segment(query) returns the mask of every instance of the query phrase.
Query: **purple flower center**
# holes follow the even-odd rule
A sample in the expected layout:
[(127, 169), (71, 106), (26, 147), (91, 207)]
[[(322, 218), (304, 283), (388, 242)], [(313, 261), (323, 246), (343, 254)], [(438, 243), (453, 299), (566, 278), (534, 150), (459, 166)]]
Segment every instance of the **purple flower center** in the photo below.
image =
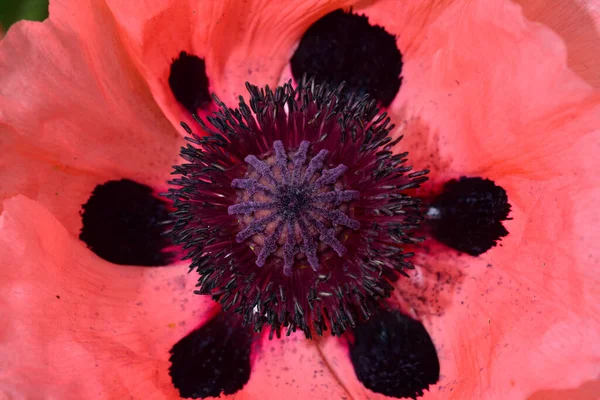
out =
[(303, 80), (295, 87), (289, 83), (273, 90), (248, 84), (249, 104), (241, 98), (238, 109), (229, 108), (215, 97), (220, 110), (205, 120), (196, 118), (204, 134), (197, 134), (185, 123), (189, 144), (182, 148), (181, 155), (185, 162), (176, 166), (168, 197), (174, 202), (173, 225), (170, 234), (175, 243), (182, 246), (191, 262), (190, 267), (200, 274), (196, 293), (210, 296), (222, 305), (223, 310), (242, 314), (242, 324), (251, 324), (257, 333), (265, 326), (271, 326), (270, 336), (302, 330), (308, 338), (328, 330), (336, 336), (373, 315), (391, 295), (393, 287), (387, 279), (413, 267), (409, 260), (413, 254), (411, 248), (424, 239), (414, 235), (422, 219), (419, 200), (410, 196), (410, 192), (427, 179), (427, 171), (413, 171), (407, 163), (407, 153), (397, 151), (400, 137), (392, 138), (390, 118), (379, 111), (374, 100), (367, 97), (347, 96), (341, 86), (336, 88), (315, 84), (314, 80)]
[(246, 179), (234, 179), (231, 184), (233, 188), (240, 189), (239, 202), (227, 208), (230, 215), (254, 216), (251, 220), (243, 218), (239, 221), (244, 228), (235, 236), (238, 244), (254, 237), (253, 247), (261, 247), (255, 264), (263, 268), (268, 257), (274, 255), (284, 259), (284, 275), (291, 276), (293, 264), (304, 258), (315, 272), (320, 269), (318, 253), (328, 246), (341, 256), (346, 252), (346, 248), (337, 237), (343, 226), (357, 231), (361, 227), (358, 221), (347, 216), (340, 208), (346, 202), (359, 199), (359, 191), (339, 189), (341, 179), (347, 168), (343, 163), (332, 169), (325, 169), (324, 165), (329, 152), (323, 149), (307, 162), (310, 142), (306, 141), (301, 142), (297, 152), (289, 159), (282, 142), (278, 140), (272, 145), (276, 156), (267, 158), (263, 161), (251, 154), (244, 159), (251, 167)]

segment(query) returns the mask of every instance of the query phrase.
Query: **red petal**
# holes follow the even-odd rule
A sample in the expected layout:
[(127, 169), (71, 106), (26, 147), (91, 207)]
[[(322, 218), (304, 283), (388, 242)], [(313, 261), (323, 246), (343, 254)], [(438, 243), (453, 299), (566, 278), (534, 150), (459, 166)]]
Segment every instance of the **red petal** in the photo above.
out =
[(149, 182), (162, 173), (166, 176), (177, 157), (180, 137), (156, 105), (148, 88), (129, 59), (120, 41), (119, 34), (109, 10), (97, 1), (91, 0), (65, 4), (53, 1), (50, 7), (50, 17), (42, 23), (24, 21), (14, 25), (0, 43), (0, 129), (5, 140), (15, 141), (31, 154), (39, 155), (52, 163), (101, 174), (122, 176)]
[[(13, 146), (8, 146), (3, 150), (7, 151), (0, 160), (0, 201), (21, 194), (37, 201), (45, 207), (64, 225), (68, 232), (75, 236), (79, 234), (82, 224), (80, 213), (81, 207), (88, 199), (96, 185), (109, 178), (81, 171), (71, 167), (66, 167), (58, 163), (48, 162), (34, 156), (28, 156), (21, 153), (27, 150)], [(0, 212), (3, 206), (0, 202)]]
[(268, 84), (272, 87), (276, 86), (282, 71), (289, 61), (294, 47), (308, 26), (325, 14), (338, 8), (352, 5), (357, 0), (316, 0), (297, 2), (286, 2), (253, 0), (242, 2), (203, 1), (199, 2), (166, 0), (158, 1), (146, 1), (142, 4), (119, 0), (109, 0), (109, 5), (123, 32), (128, 44), (128, 50), (146, 79), (157, 101), (173, 124), (178, 125), (180, 121), (191, 122), (191, 118), (182, 106), (177, 103), (170, 90), (168, 80), (171, 63), (182, 50), (205, 59), (210, 91), (215, 93), (230, 107), (237, 106), (239, 94), (246, 96), (245, 81), (260, 86)]
[(75, 239), (40, 205), (22, 195), (5, 202), (0, 224), (0, 290), (3, 301), (0, 305), (0, 357), (4, 363), (0, 374), (1, 390), (17, 398), (59, 398), (63, 399), (112, 398), (177, 399), (178, 395), (171, 383), (168, 373), (169, 350), (174, 343), (209, 317), (211, 302), (208, 298), (191, 294), (197, 278), (194, 274), (187, 275), (185, 265), (160, 268), (118, 267), (98, 258)]
[[(345, 388), (340, 384), (337, 365), (330, 365), (326, 362), (316, 341), (309, 341), (304, 338), (303, 334), (299, 333), (278, 340), (264, 341), (257, 350), (258, 355), (254, 363), (250, 379), (242, 391), (234, 395), (235, 399), (240, 400), (270, 399), (282, 396), (288, 399), (304, 400), (309, 398), (322, 399), (336, 399), (351, 398)], [(337, 340), (335, 337), (327, 340)]]
[[(443, 287), (441, 293), (427, 297), (428, 302), (442, 301), (441, 317), (433, 309), (421, 317), (438, 348), (442, 370), (440, 384), (422, 398), (427, 399), (522, 399), (539, 391), (575, 388), (598, 376), (600, 325), (599, 310), (600, 280), (595, 272), (600, 258), (597, 204), (600, 200), (599, 158), (600, 146), (600, 99), (594, 89), (567, 67), (566, 49), (560, 37), (546, 27), (526, 21), (517, 6), (503, 1), (481, 1), (428, 4), (415, 1), (401, 6), (386, 0), (358, 10), (396, 35), (405, 59), (403, 85), (390, 111), (405, 136), (399, 148), (410, 151), (417, 169), (432, 168), (436, 183), (463, 175), (480, 175), (491, 179), (508, 191), (514, 220), (505, 223), (510, 235), (498, 246), (479, 258), (448, 256), (417, 260), (423, 276), (398, 280), (398, 296), (411, 292), (419, 278), (433, 284), (440, 267), (454, 267), (466, 274), (460, 285)], [(362, 388), (347, 361), (346, 348), (329, 343), (323, 351), (330, 363), (338, 362), (343, 383), (352, 391)]]

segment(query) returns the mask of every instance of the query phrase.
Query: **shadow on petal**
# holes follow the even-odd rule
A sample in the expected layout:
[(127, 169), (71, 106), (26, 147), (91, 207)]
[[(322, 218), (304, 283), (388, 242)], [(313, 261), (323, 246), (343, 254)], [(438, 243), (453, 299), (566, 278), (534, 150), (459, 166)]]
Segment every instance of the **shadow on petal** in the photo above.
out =
[(527, 400), (596, 400), (600, 391), (600, 380), (583, 382), (578, 388), (558, 390), (545, 390), (536, 392), (527, 398)]
[(593, 0), (512, 0), (522, 6), (524, 15), (530, 20), (544, 24), (561, 36), (567, 46), (568, 64), (570, 68), (594, 87), (600, 87), (600, 11), (600, 2)]

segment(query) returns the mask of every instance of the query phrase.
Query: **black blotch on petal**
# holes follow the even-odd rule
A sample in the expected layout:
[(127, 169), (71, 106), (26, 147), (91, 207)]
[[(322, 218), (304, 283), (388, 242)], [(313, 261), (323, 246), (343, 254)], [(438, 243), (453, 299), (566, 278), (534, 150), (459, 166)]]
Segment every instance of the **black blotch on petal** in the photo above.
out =
[(173, 384), (179, 391), (181, 397), (192, 398), (218, 397), (222, 392), (226, 395), (234, 394), (248, 382), (251, 370), (250, 355), (252, 340), (252, 331), (247, 327), (242, 327), (240, 317), (236, 315), (222, 312), (200, 328), (190, 333), (173, 346), (170, 359), (171, 365), (169, 371)]
[(443, 192), (433, 200), (428, 215), (434, 237), (441, 242), (457, 250), (475, 256), (480, 255), (496, 245), (499, 239), (509, 234), (502, 224), (511, 210), (506, 191), (489, 179), (461, 177), (459, 181), (453, 179), (444, 185)]
[(181, 52), (178, 58), (174, 59), (171, 65), (169, 79), (169, 85), (176, 100), (192, 113), (196, 112), (198, 108), (207, 108), (211, 101), (211, 97), (209, 91), (209, 81), (206, 72), (205, 62), (203, 59), (185, 52)]
[(439, 380), (440, 366), (435, 347), (429, 335), (421, 322), (412, 319), (396, 311), (381, 311), (354, 330), (354, 342), (350, 346), (350, 356), (357, 378), (367, 388), (374, 392), (397, 398), (414, 398), (423, 395), (423, 390), (428, 389), (429, 385), (435, 384)]
[(297, 82), (306, 74), (309, 78), (314, 76), (317, 83), (326, 82), (335, 86), (345, 81), (347, 90), (360, 95), (368, 94), (385, 106), (389, 106), (395, 97), (401, 85), (402, 56), (397, 47), (395, 37), (379, 26), (370, 25), (367, 17), (337, 10), (326, 15), (310, 26), (302, 38), (291, 60), (291, 71)]
[(153, 190), (149, 187), (127, 179), (116, 181), (109, 181), (96, 187), (88, 201), (82, 207), (82, 220), (83, 226), (79, 237), (97, 255), (110, 262), (123, 265), (158, 266), (170, 264), (173, 254), (163, 250), (171, 245), (170, 239), (163, 235), (169, 218), (169, 212), (166, 202), (154, 196)]

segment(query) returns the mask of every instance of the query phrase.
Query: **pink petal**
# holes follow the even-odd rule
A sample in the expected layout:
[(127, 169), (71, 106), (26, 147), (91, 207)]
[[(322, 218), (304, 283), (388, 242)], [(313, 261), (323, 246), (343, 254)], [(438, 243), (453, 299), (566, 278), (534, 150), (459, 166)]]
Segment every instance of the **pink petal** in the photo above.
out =
[[(76, 399), (85, 398), (121, 398), (174, 399), (179, 398), (168, 376), (168, 352), (172, 345), (210, 316), (212, 303), (207, 297), (191, 294), (197, 277), (193, 274), (186, 275), (184, 265), (155, 269), (115, 266), (96, 257), (70, 236), (50, 214), (37, 203), (21, 195), (5, 202), (0, 224), (0, 261), (11, 268), (2, 268), (0, 292), (4, 301), (1, 305), (0, 355), (6, 364), (0, 373), (0, 393), (16, 397)], [(269, 398), (276, 390), (293, 399), (304, 399), (312, 395), (341, 398), (347, 394), (328, 365), (323, 362), (319, 348), (314, 341), (305, 341), (299, 334), (287, 338), (258, 344), (250, 381), (234, 398), (249, 399)], [(310, 377), (308, 384), (304, 377)]]
[(567, 61), (570, 68), (591, 85), (596, 88), (600, 87), (600, 29), (600, 1), (596, 0), (513, 0), (522, 6), (524, 15), (529, 19), (546, 25), (562, 37), (567, 47)]
[[(233, 396), (237, 400), (270, 399), (282, 396), (288, 399), (302, 400), (311, 398), (318, 399), (336, 399), (351, 398), (349, 394), (339, 381), (337, 365), (328, 365), (323, 356), (317, 341), (307, 341), (302, 334), (293, 334), (289, 337), (271, 341), (264, 340), (257, 350), (258, 356), (255, 361), (249, 381), (242, 391)], [(335, 338), (329, 338), (328, 341), (335, 341)]]
[[(595, 272), (600, 256), (597, 244), (600, 236), (597, 205), (600, 200), (599, 155), (600, 139), (600, 97), (590, 86), (567, 67), (566, 49), (560, 37), (545, 27), (525, 20), (517, 6), (502, 1), (478, 1), (430, 6), (417, 1), (400, 7), (385, 1), (358, 11), (397, 35), (399, 46), (405, 57), (403, 85), (391, 111), (405, 137), (403, 150), (411, 150), (416, 167), (434, 170), (432, 188), (447, 179), (469, 174), (488, 177), (507, 190), (514, 220), (506, 223), (510, 235), (496, 248), (478, 258), (449, 255), (416, 258), (420, 267), (410, 280), (398, 280), (398, 295), (405, 310), (422, 319), (438, 348), (442, 370), (439, 386), (433, 388), (423, 399), (521, 399), (563, 389), (566, 393), (587, 393), (590, 382), (598, 377), (600, 328), (599, 307), (600, 281)], [(338, 375), (351, 392), (362, 388), (348, 362), (347, 348), (340, 344), (327, 343), (323, 350), (329, 362), (339, 366)], [(438, 271), (448, 271), (452, 266), (465, 274), (456, 283), (432, 289)], [(431, 307), (408, 307), (416, 286), (421, 285)]]
[(79, 2), (51, 2), (49, 19), (41, 23), (24, 21), (14, 25), (0, 43), (0, 129), (4, 139), (17, 142), (31, 154), (39, 154), (52, 163), (96, 173), (113, 174), (146, 181), (154, 179), (161, 173), (167, 174), (177, 157), (180, 137), (155, 104), (149, 89), (130, 61), (122, 45), (110, 11), (100, 1), (90, 0)]
[(166, 0), (137, 2), (110, 0), (109, 5), (127, 41), (130, 54), (147, 81), (155, 98), (173, 124), (178, 125), (180, 121), (192, 121), (184, 108), (176, 102), (169, 88), (168, 81), (171, 63), (183, 50), (205, 59), (210, 88), (223, 101), (230, 106), (238, 105), (238, 95), (246, 95), (244, 84), (247, 80), (256, 85), (276, 85), (283, 69), (289, 61), (294, 47), (308, 26), (325, 14), (338, 8), (352, 5), (357, 0), (317, 0), (298, 2), (281, 2), (254, 0), (242, 2), (204, 1), (198, 2)]
[(565, 48), (558, 36), (543, 26), (531, 23), (524, 19), (518, 7), (500, 0), (490, 2), (478, 1), (463, 4), (427, 6), (420, 2), (410, 3), (405, 7), (392, 7), (390, 2), (382, 2), (363, 10), (373, 23), (381, 24), (398, 36), (398, 46), (405, 56), (403, 72), (404, 82), (390, 112), (405, 135), (403, 146), (411, 152), (412, 161), (420, 167), (430, 167), (441, 180), (445, 178), (439, 174), (454, 176), (458, 173), (472, 172), (513, 159), (521, 165), (527, 164), (532, 168), (552, 169), (553, 165), (542, 165), (533, 161), (534, 157), (526, 157), (528, 163), (523, 163), (521, 157), (531, 151), (557, 152), (577, 139), (568, 135), (561, 136), (559, 140), (550, 141), (545, 137), (542, 146), (538, 146), (539, 140), (545, 133), (536, 129), (538, 136), (532, 136), (533, 124), (546, 120), (551, 112), (554, 118), (567, 117), (569, 112), (583, 105), (593, 90), (587, 83), (577, 77), (565, 64)]
[[(96, 185), (111, 178), (78, 170), (74, 168), (64, 166), (58, 163), (48, 162), (37, 157), (25, 155), (17, 147), (5, 147), (6, 152), (0, 160), (0, 201), (21, 194), (35, 200), (47, 208), (72, 235), (77, 236), (82, 226), (80, 212), (82, 204), (86, 203)], [(0, 213), (3, 206), (0, 202)]]
[(183, 265), (155, 269), (117, 266), (99, 259), (74, 238), (39, 204), (21, 195), (4, 202), (4, 211), (0, 219), (0, 259), (3, 266), (0, 273), (1, 308), (0, 313), (0, 358), (4, 361), (0, 373), (0, 393), (11, 398), (59, 398), (63, 399), (114, 398), (177, 399), (178, 395), (171, 383), (168, 373), (168, 352), (173, 344), (209, 317), (212, 302), (205, 297), (191, 294), (197, 278), (194, 274), (187, 275)]

